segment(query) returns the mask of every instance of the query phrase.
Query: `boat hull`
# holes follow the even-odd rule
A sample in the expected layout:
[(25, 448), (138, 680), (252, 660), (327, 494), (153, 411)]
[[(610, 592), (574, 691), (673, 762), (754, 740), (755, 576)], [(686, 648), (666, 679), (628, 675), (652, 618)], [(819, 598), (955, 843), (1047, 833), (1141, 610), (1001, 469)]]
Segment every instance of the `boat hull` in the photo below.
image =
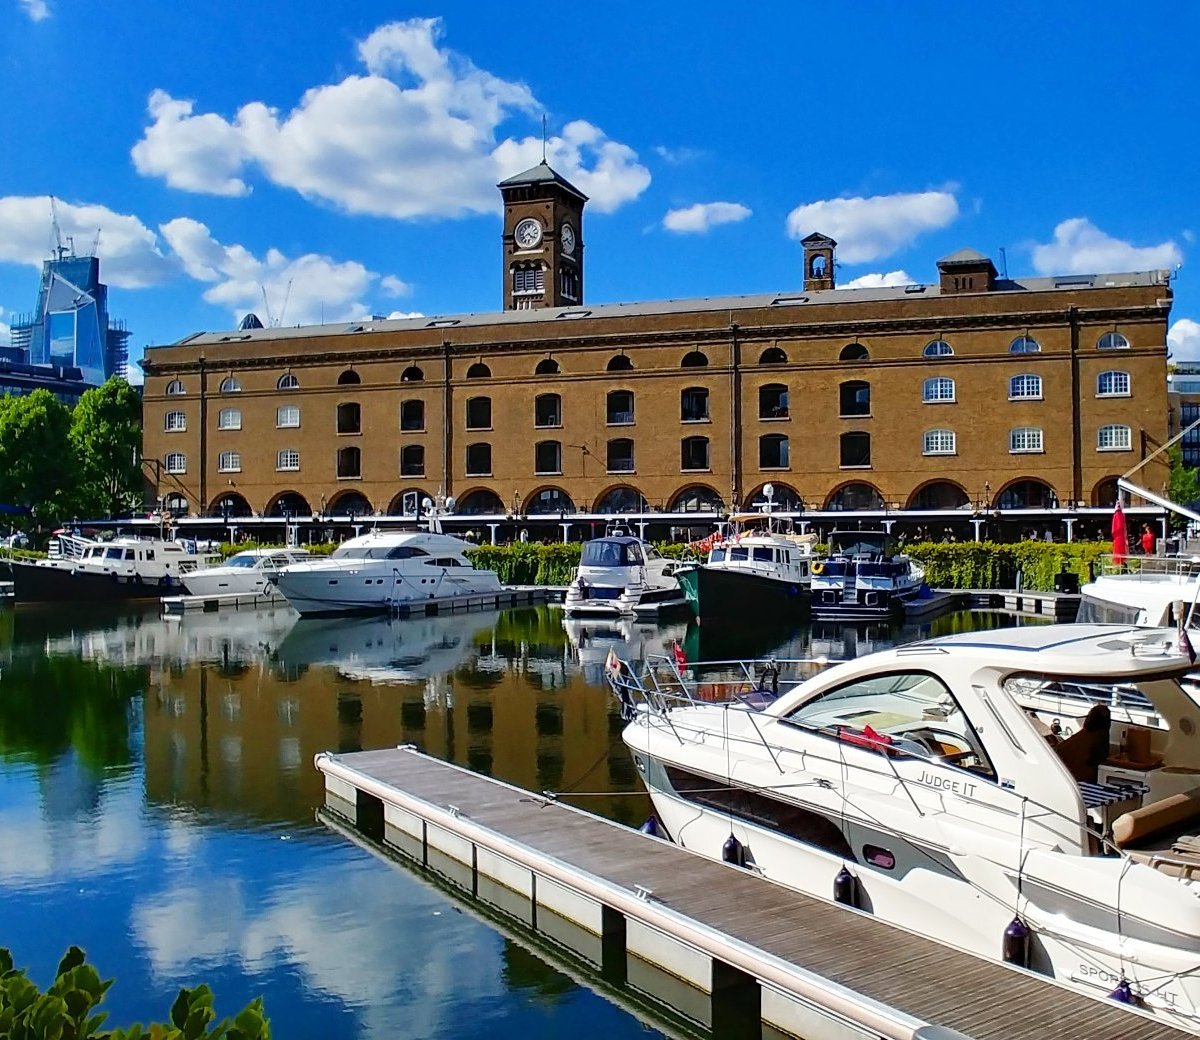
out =
[(849, 597), (843, 587), (813, 588), (811, 596), (811, 617), (816, 620), (855, 621), (880, 621), (902, 616), (907, 602), (916, 598), (919, 593), (920, 585), (904, 588), (854, 589)]
[(404, 610), (420, 602), (476, 595), (499, 594), (503, 589), (493, 572), (470, 572), (462, 577), (438, 577), (400, 582), (378, 575), (373, 571), (305, 571), (303, 565), (280, 573), (274, 583), (295, 610), (304, 616), (325, 616), (379, 613)]
[(779, 579), (764, 575), (702, 565), (677, 574), (700, 621), (754, 618), (768, 611), (772, 617), (804, 621), (810, 614), (811, 597), (809, 589), (799, 582)]
[(159, 579), (144, 579), (115, 574), (89, 572), (64, 566), (39, 564), (11, 561), (9, 576), (13, 582), (16, 602), (94, 602), (152, 600), (168, 595), (177, 594), (183, 590), (180, 580), (170, 575)]

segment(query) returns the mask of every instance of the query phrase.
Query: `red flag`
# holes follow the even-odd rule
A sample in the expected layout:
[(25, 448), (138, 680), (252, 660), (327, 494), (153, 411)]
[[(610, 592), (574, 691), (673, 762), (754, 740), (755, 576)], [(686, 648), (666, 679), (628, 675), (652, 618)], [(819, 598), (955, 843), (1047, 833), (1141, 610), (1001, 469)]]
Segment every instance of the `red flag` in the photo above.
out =
[(673, 640), (672, 649), (675, 664), (678, 670), (686, 669), (688, 665), (687, 657), (683, 649), (680, 645), (677, 640)]
[(1111, 531), (1113, 546), (1112, 554), (1113, 562), (1117, 564), (1124, 563), (1128, 553), (1128, 543), (1125, 519), (1120, 500), (1118, 498), (1112, 520)]

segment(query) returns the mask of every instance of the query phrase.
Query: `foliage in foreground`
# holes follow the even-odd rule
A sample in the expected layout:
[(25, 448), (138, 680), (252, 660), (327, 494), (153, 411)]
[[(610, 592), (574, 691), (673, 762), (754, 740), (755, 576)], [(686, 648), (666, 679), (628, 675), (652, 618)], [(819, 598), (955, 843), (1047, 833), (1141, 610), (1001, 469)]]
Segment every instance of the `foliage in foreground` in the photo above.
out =
[(54, 981), (44, 993), (28, 979), (24, 970), (15, 970), (10, 950), (0, 948), (0, 1036), (17, 1040), (270, 1040), (270, 1025), (263, 1012), (261, 999), (256, 999), (235, 1017), (215, 1022), (212, 993), (207, 985), (181, 990), (170, 1010), (170, 1021), (107, 1031), (101, 1029), (109, 1013), (97, 1010), (114, 980), (102, 980), (94, 967), (87, 963), (83, 951), (73, 945), (59, 964)]

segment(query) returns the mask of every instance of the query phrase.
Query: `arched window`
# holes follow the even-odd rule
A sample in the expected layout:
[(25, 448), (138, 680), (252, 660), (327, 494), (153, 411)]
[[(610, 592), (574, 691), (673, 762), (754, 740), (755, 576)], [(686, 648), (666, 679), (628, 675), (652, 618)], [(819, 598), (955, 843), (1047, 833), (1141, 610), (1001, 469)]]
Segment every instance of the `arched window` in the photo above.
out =
[(595, 512), (605, 514), (632, 513), (639, 513), (648, 511), (648, 504), (644, 496), (637, 489), (626, 486), (619, 486), (608, 491), (596, 502)]
[(1009, 400), (1039, 400), (1043, 398), (1042, 377), (1038, 375), (1025, 373), (1012, 376), (1009, 381)]
[(421, 431), (425, 429), (425, 416), (424, 401), (420, 399), (408, 399), (400, 402), (400, 430), (405, 431)]
[(400, 472), (401, 476), (425, 476), (425, 451), (424, 446), (417, 444), (408, 444), (401, 449)]
[(554, 440), (537, 442), (535, 448), (534, 471), (538, 474), (560, 474), (562, 470), (562, 447), (561, 442)]
[(615, 390), (608, 393), (606, 399), (606, 422), (610, 425), (626, 425), (634, 423), (634, 396), (632, 392), (627, 390)]
[(229, 376), (222, 380), (218, 391), (223, 394), (234, 393), (240, 392), (243, 389), (240, 383), (234, 376)]
[(167, 432), (185, 432), (187, 428), (186, 414), (181, 411), (166, 412), (164, 418), (164, 430)]
[(481, 396), (469, 399), (466, 403), (466, 429), (471, 430), (483, 430), (490, 429), (492, 424), (492, 403), (490, 397)]
[(862, 482), (854, 482), (842, 486), (830, 498), (826, 505), (826, 509), (832, 511), (876, 511), (884, 508), (884, 501), (881, 494), (873, 485)]
[(611, 473), (630, 473), (635, 471), (634, 440), (627, 438), (620, 438), (607, 441), (606, 460), (606, 470)]
[(354, 369), (347, 369), (340, 373), (337, 379), (337, 385), (357, 385), (361, 384), (361, 377)]
[(840, 437), (840, 466), (849, 468), (856, 467), (869, 467), (871, 463), (871, 438), (869, 433), (856, 431), (844, 433)]
[(361, 412), (360, 405), (355, 402), (343, 402), (337, 406), (336, 419), (336, 430), (338, 434), (361, 434)]
[(525, 512), (532, 515), (562, 513), (575, 513), (575, 507), (573, 501), (567, 493), (561, 489), (552, 487), (543, 489), (535, 494), (526, 505)]
[(361, 478), (361, 450), (356, 447), (345, 447), (338, 450), (336, 455), (337, 471), (337, 478)]
[(842, 348), (839, 357), (840, 361), (856, 362), (869, 360), (869, 351), (865, 346), (856, 342), (847, 345)]
[(1038, 509), (1057, 508), (1058, 504), (1057, 496), (1051, 487), (1040, 480), (1027, 479), (1015, 482), (1004, 489), (997, 497), (996, 504), (999, 509)]
[(312, 516), (312, 510), (306, 498), (298, 492), (287, 491), (278, 495), (265, 511), (265, 515), (273, 517), (280, 517), (287, 516), (291, 517)]
[(723, 512), (725, 508), (724, 503), (719, 494), (711, 488), (704, 486), (696, 486), (680, 490), (672, 500), (668, 508), (670, 512), (684, 513)]
[(908, 508), (923, 510), (942, 510), (961, 509), (969, 503), (969, 496), (958, 484), (948, 481), (932, 481), (919, 489), (910, 500)]
[(763, 365), (772, 364), (782, 364), (787, 362), (787, 355), (780, 347), (769, 347), (762, 352), (759, 359), (759, 364)]
[[(805, 509), (805, 505), (798, 492), (789, 485), (772, 481), (768, 484), (764, 484), (751, 493), (746, 500), (752, 508), (762, 510), (770, 500), (773, 512), (801, 512)], [(772, 496), (768, 499), (765, 491), (768, 486), (772, 489)]]
[(557, 394), (540, 394), (535, 399), (535, 428), (553, 428), (562, 426), (562, 416), (561, 397)]
[(946, 340), (936, 339), (926, 344), (923, 350), (923, 357), (938, 357), (951, 356), (955, 353), (952, 347)]
[(1119, 494), (1118, 477), (1109, 477), (1100, 481), (1093, 490), (1092, 497), (1092, 504), (1098, 507), (1111, 508), (1115, 507)]
[(1126, 397), (1130, 396), (1131, 390), (1130, 374), (1125, 371), (1113, 370), (1100, 373), (1097, 378), (1097, 396), (1103, 397), (1118, 396)]
[(809, 266), (811, 278), (818, 279), (826, 277), (828, 266), (827, 258), (822, 254), (815, 254), (812, 259)]
[(298, 450), (292, 449), (281, 449), (277, 454), (276, 471), (299, 471), (300, 467), (300, 454)]
[(240, 453), (232, 451), (225, 451), (218, 454), (218, 472), (240, 472), (242, 467)]
[(701, 387), (692, 387), (684, 389), (681, 393), (681, 422), (692, 422), (707, 421), (709, 417), (709, 392), (707, 388)]
[(1097, 348), (1102, 350), (1121, 349), (1128, 349), (1130, 344), (1127, 338), (1118, 332), (1112, 331), (1101, 336), (1097, 342)]
[(1097, 451), (1132, 451), (1132, 440), (1131, 429), (1128, 425), (1116, 424), (1109, 424), (1100, 427), (1098, 431), (1097, 446)]
[(706, 470), (710, 469), (709, 444), (708, 437), (688, 437), (681, 440), (681, 470), (685, 471)]
[(781, 384), (767, 384), (759, 388), (759, 418), (764, 419), (780, 419), (789, 417), (789, 395), (788, 386)]
[(469, 493), (458, 501), (456, 512), (460, 514), (473, 515), (500, 515), (506, 511), (498, 495), (489, 490), (479, 489)]
[(240, 430), (242, 426), (242, 414), (240, 409), (236, 408), (224, 408), (219, 410), (218, 415), (218, 430)]
[(473, 364), (468, 368), (466, 375), (468, 379), (489, 378), (491, 374), (490, 368), (484, 363), (480, 361)]
[(759, 437), (759, 469), (787, 468), (789, 464), (789, 444), (788, 439), (785, 435), (772, 434)]
[(372, 514), (372, 507), (366, 496), (356, 491), (344, 493), (336, 497), (328, 509), (329, 515), (336, 516), (366, 516)]
[(235, 492), (227, 492), (214, 500), (209, 507), (210, 515), (214, 517), (223, 517), (230, 519), (250, 517), (253, 513), (249, 504), (243, 496)]
[(416, 366), (409, 366), (401, 373), (401, 382), (418, 382), (424, 380), (424, 375), (422, 370)]
[(1010, 343), (1009, 352), (1012, 354), (1018, 354), (1037, 353), (1041, 351), (1041, 344), (1035, 339), (1027, 335), (1023, 335), (1016, 338)]
[(955, 402), (955, 382), (952, 378), (941, 376), (928, 378), (924, 381), (922, 394), (924, 403)]
[(956, 453), (956, 436), (954, 430), (944, 429), (926, 430), (923, 436), (923, 455), (952, 455)]
[(474, 476), (486, 476), (491, 475), (492, 468), (491, 451), (490, 443), (481, 442), (467, 445), (466, 450), (466, 474)]
[(869, 416), (871, 412), (871, 399), (870, 384), (864, 381), (853, 380), (845, 382), (840, 385), (839, 392), (840, 417), (854, 417)]
[(1043, 432), (1041, 428), (1029, 427), (1020, 427), (1010, 430), (1010, 453), (1040, 453), (1044, 451), (1043, 442)]
[(175, 516), (187, 515), (189, 511), (188, 501), (185, 495), (177, 492), (173, 492), (165, 496), (163, 500), (163, 509)]
[(168, 383), (165, 393), (169, 396), (178, 396), (186, 394), (186, 390), (182, 381), (175, 379)]
[(702, 367), (707, 367), (708, 363), (708, 358), (702, 351), (694, 350), (685, 355), (681, 361), (681, 368)]
[(552, 358), (548, 358), (540, 360), (535, 368), (535, 375), (552, 375), (561, 373), (561, 368), (558, 362)]
[(186, 473), (187, 469), (186, 453), (170, 453), (165, 456), (165, 471), (169, 474), (177, 475)]
[(277, 390), (286, 390), (299, 389), (300, 383), (297, 376), (289, 372), (279, 377), (277, 384)]
[(606, 368), (607, 371), (625, 371), (632, 370), (634, 366), (631, 358), (624, 353), (615, 355), (609, 359)]

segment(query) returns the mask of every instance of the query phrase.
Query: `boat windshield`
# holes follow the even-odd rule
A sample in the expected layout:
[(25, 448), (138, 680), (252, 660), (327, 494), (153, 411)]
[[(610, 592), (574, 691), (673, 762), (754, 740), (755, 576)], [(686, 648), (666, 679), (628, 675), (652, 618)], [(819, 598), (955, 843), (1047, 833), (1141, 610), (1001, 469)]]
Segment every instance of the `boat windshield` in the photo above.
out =
[(862, 532), (835, 532), (831, 537), (831, 552), (850, 556), (873, 555), (883, 555), (887, 547), (887, 539), (885, 535)]
[(640, 565), (643, 561), (640, 547), (637, 543), (599, 539), (585, 543), (582, 551), (581, 564), (585, 566), (600, 567), (623, 567)]
[(251, 569), (255, 567), (258, 558), (254, 555), (250, 553), (239, 553), (234, 555), (225, 561), (224, 566), (231, 568), (244, 569)]
[(394, 560), (422, 557), (430, 555), (424, 550), (410, 546), (341, 546), (331, 554), (331, 559)]

